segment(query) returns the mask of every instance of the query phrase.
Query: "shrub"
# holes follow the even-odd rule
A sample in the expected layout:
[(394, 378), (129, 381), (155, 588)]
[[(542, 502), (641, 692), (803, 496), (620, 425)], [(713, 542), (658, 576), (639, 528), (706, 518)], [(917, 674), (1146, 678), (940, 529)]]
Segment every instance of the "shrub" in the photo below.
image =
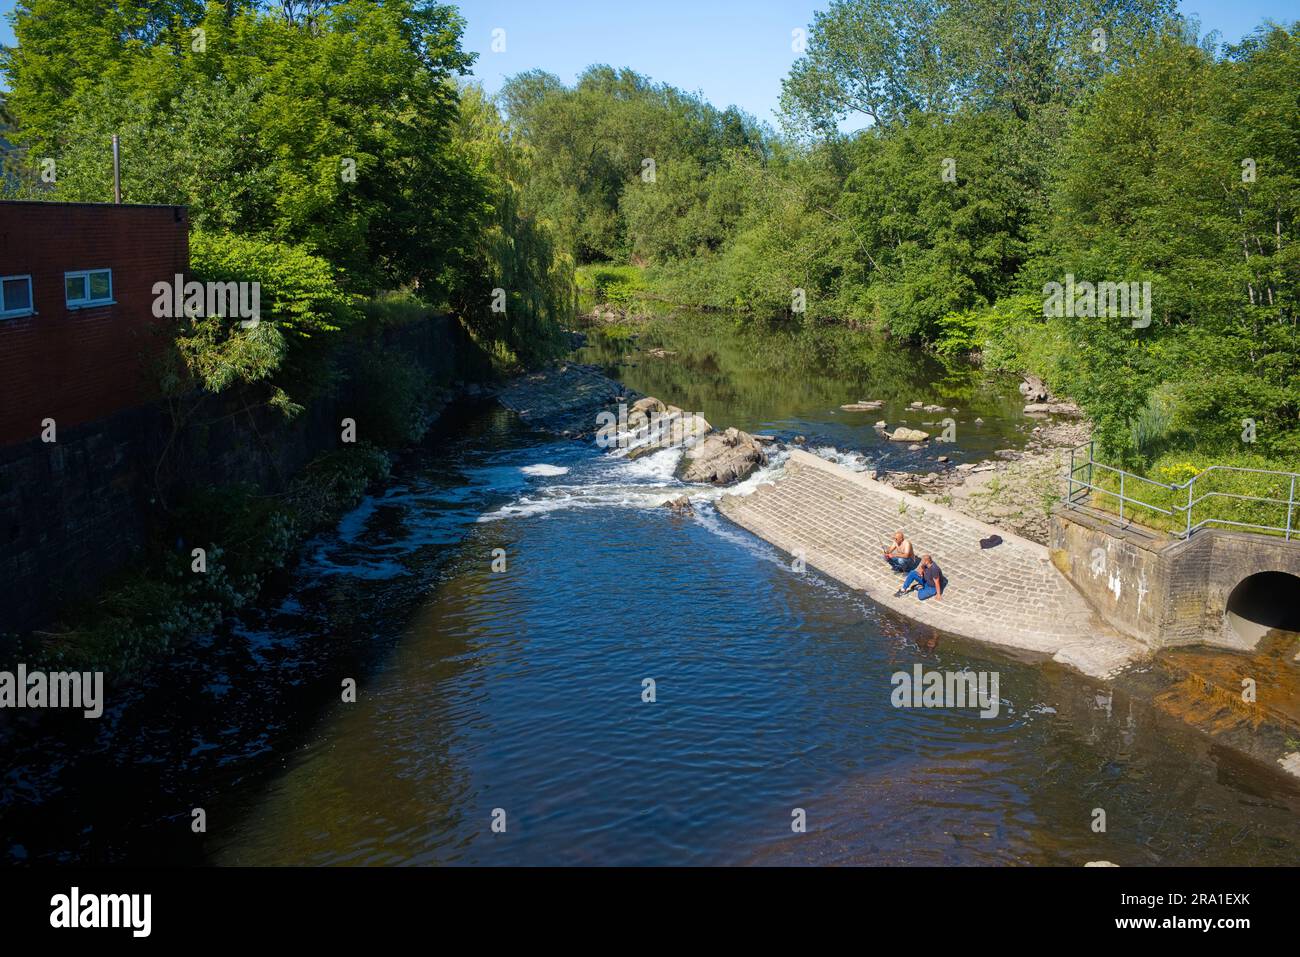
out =
[(190, 237), (191, 271), (198, 282), (258, 283), (260, 306), (259, 321), (247, 327), (236, 317), (202, 316), (183, 319), (175, 343), (186, 370), (208, 391), (219, 392), (236, 385), (269, 382), (271, 403), (290, 416), (301, 410), (303, 402), (318, 392), (329, 379), (329, 350), (322, 340), (351, 324), (357, 314), (355, 298), (339, 289), (332, 265), (301, 247), (244, 236), (195, 232)]
[[(1125, 496), (1135, 498), (1155, 508), (1131, 504), (1125, 506), (1124, 517), (1149, 527), (1176, 532), (1185, 529), (1188, 488), (1180, 487), (1195, 477), (1192, 523), (1196, 524), (1208, 519), (1277, 528), (1287, 525), (1287, 500), (1290, 494), (1290, 478), (1286, 475), (1210, 470), (1211, 465), (1285, 473), (1295, 465), (1254, 453), (1225, 454), (1181, 451), (1161, 454), (1144, 474), (1152, 481), (1127, 479)], [(1120, 501), (1115, 495), (1094, 494), (1089, 504), (1117, 515)], [(1093, 478), (1097, 485), (1114, 493), (1119, 491), (1119, 478), (1113, 473), (1100, 469)], [(1292, 510), (1291, 522), (1293, 528), (1300, 524), (1300, 506)]]
[(388, 478), (391, 465), (389, 457), (383, 450), (364, 443), (354, 447), (325, 454), (314, 459), (293, 482), (286, 496), (286, 502), (292, 510), (299, 530), (305, 533), (326, 523), (342, 512), (355, 506), (361, 499), (367, 487)]
[(432, 311), (431, 305), (408, 290), (385, 291), (360, 302), (360, 312), (369, 325), (379, 328), (395, 328), (425, 319), (431, 315)]
[(644, 293), (647, 288), (642, 269), (635, 266), (621, 266), (609, 264), (599, 264), (581, 267), (577, 271), (577, 281), (580, 292), (592, 294), (596, 302), (613, 304), (626, 307), (636, 298)]
[(1002, 298), (990, 305), (960, 312), (948, 312), (939, 322), (939, 332), (934, 345), (936, 352), (949, 356), (978, 351), (986, 368), (1000, 370), (1029, 371), (1051, 380), (1059, 356), (1064, 347), (1059, 331), (1044, 320), (1041, 297), (1030, 294), (1019, 294)]

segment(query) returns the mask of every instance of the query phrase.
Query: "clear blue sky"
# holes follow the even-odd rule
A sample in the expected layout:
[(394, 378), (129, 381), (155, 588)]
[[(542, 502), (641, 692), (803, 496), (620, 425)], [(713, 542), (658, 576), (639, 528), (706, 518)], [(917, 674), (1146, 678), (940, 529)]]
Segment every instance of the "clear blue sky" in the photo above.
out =
[[(471, 0), (458, 4), (467, 21), (464, 46), (480, 55), (473, 71), (491, 93), (497, 89), (505, 77), (536, 66), (556, 74), (567, 83), (593, 62), (629, 67), (652, 78), (702, 95), (715, 106), (737, 105), (759, 119), (773, 123), (782, 81), (796, 57), (791, 48), (791, 30), (809, 25), (815, 11), (829, 6), (826, 0), (562, 0)], [(1180, 0), (1179, 11), (1200, 20), (1203, 33), (1217, 28), (1226, 42), (1237, 42), (1268, 18), (1288, 22), (1300, 19), (1300, 0)], [(493, 28), (506, 30), (506, 53), (491, 53)]]
[[(629, 67), (660, 81), (700, 94), (720, 108), (734, 103), (762, 120), (773, 122), (781, 83), (796, 55), (791, 51), (791, 30), (808, 25), (814, 10), (827, 6), (825, 0), (548, 0), (466, 0), (458, 5), (467, 21), (464, 47), (480, 54), (474, 73), (491, 93), (497, 90), (506, 76), (532, 68), (543, 68), (569, 83), (592, 62)], [(1219, 29), (1225, 41), (1236, 42), (1266, 19), (1289, 21), (1300, 19), (1300, 0), (1179, 0), (1181, 12), (1198, 17), (1204, 31)], [(7, 18), (16, 0), (0, 0), (0, 44), (14, 42)], [(506, 52), (492, 53), (492, 30), (505, 30)]]

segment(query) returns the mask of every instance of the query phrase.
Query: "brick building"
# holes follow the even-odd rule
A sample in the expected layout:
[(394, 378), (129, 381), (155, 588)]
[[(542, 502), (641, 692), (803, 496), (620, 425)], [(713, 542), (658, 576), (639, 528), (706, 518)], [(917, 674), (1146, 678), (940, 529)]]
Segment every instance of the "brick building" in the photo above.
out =
[(0, 201), (0, 447), (39, 438), (43, 419), (54, 419), (60, 431), (148, 402), (157, 395), (149, 357), (162, 341), (158, 320), (153, 317), (154, 284), (188, 271), (188, 219), (185, 207), (41, 202)]

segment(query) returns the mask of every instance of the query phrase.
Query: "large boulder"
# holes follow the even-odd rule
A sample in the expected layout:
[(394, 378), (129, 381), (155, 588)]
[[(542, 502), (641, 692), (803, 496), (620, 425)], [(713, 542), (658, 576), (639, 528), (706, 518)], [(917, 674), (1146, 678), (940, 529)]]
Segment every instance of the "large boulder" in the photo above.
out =
[(1034, 375), (1024, 374), (1024, 381), (1019, 385), (1019, 390), (1030, 403), (1045, 402), (1049, 400), (1049, 390), (1041, 379)]
[(893, 441), (921, 442), (930, 438), (929, 433), (920, 430), (903, 427), (901, 427), (890, 433), (886, 433), (889, 439)]
[(751, 434), (729, 427), (724, 433), (711, 433), (688, 449), (679, 468), (681, 479), (690, 482), (705, 482), (723, 486), (746, 478), (760, 465), (767, 461), (763, 447)]
[(631, 408), (629, 414), (634, 414), (638, 412), (663, 412), (668, 408), (662, 401), (655, 397), (647, 396), (636, 401)]
[(634, 431), (647, 427), (650, 423), (652, 416), (666, 412), (666, 405), (656, 397), (644, 397), (633, 404), (627, 415), (627, 427)]
[(645, 427), (644, 441), (630, 448), (627, 457), (633, 460), (670, 447), (685, 446), (690, 447), (712, 431), (711, 425), (700, 414), (676, 412), (654, 413)]

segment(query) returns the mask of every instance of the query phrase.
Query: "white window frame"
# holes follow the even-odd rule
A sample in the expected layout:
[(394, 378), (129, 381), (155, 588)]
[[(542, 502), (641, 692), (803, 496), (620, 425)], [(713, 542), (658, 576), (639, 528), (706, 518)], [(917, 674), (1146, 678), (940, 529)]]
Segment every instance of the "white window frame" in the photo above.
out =
[[(65, 301), (67, 308), (72, 309), (90, 308), (114, 304), (113, 292), (112, 271), (110, 267), (64, 272), (64, 287)], [(88, 298), (72, 300), (67, 298), (67, 281), (71, 278), (83, 278), (83, 289), (86, 295), (90, 296), (90, 276), (97, 273), (107, 273), (109, 280), (108, 298), (98, 299), (92, 299)]]
[[(35, 314), (34, 292), (31, 274), (16, 274), (8, 276), (0, 276), (0, 320), (24, 317)], [(8, 310), (3, 308), (3, 282), (25, 279), (27, 281), (29, 305), (21, 309)]]

